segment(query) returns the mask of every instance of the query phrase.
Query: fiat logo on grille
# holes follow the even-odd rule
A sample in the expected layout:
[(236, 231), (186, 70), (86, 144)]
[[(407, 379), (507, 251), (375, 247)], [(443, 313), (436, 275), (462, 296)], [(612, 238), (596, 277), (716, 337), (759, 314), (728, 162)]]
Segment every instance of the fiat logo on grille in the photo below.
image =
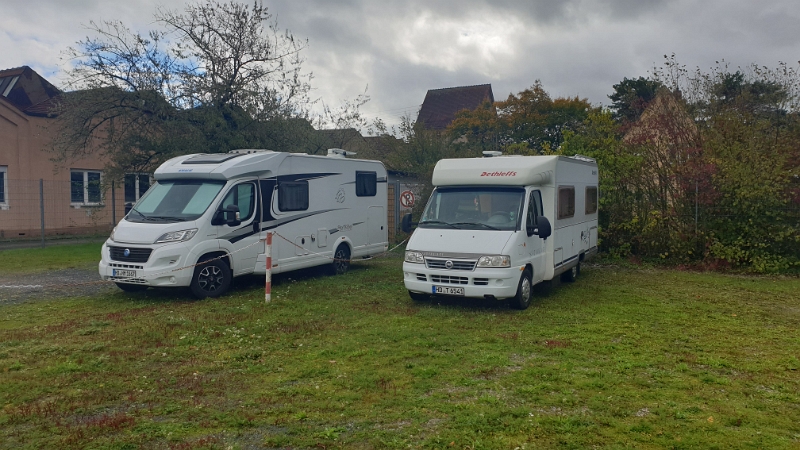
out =
[(123, 251), (123, 255), (126, 257), (129, 257), (131, 252), (129, 248), (128, 250), (127, 248)]
[(448, 269), (452, 269), (453, 267), (453, 262), (450, 260), (449, 260), (445, 262), (445, 268)]

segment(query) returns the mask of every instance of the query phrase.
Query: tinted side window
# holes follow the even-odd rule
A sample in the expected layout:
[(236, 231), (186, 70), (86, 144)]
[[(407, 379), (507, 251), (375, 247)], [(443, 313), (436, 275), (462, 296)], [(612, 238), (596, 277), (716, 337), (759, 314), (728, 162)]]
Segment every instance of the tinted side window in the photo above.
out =
[(533, 191), (530, 195), (527, 215), (526, 218), (526, 227), (536, 227), (537, 223), (537, 217), (542, 216), (543, 214), (543, 210), (541, 196), (541, 191)]
[(592, 214), (596, 213), (598, 208), (597, 187), (587, 187), (586, 190), (585, 214)]
[(375, 196), (377, 193), (377, 176), (376, 172), (368, 172), (356, 171), (356, 196)]
[(235, 205), (239, 207), (241, 221), (249, 220), (254, 210), (256, 194), (255, 193), (255, 184), (251, 183), (245, 183), (234, 186), (228, 193), (222, 203), (222, 209), (230, 205)]
[(308, 181), (295, 181), (291, 182), (282, 182), (278, 184), (278, 206), (281, 211), (298, 211), (307, 210), (309, 206), (309, 188)]
[(575, 190), (573, 186), (565, 186), (563, 187), (559, 187), (558, 194), (558, 208), (557, 219), (564, 219), (573, 217), (575, 212)]

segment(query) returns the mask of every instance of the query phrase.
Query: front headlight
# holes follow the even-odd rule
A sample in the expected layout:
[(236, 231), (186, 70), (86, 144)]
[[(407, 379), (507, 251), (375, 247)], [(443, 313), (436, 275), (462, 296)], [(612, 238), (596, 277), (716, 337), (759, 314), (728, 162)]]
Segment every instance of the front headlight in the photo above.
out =
[(506, 255), (496, 255), (492, 256), (483, 256), (478, 259), (477, 267), (510, 267), (510, 257)]
[(166, 233), (160, 236), (155, 242), (155, 244), (173, 242), (178, 242), (190, 240), (193, 236), (197, 233), (198, 229), (187, 229), (189, 230), (184, 230)]
[(112, 230), (112, 231), (109, 238), (110, 241), (114, 241), (114, 236), (116, 229), (116, 227), (115, 226)]
[(412, 251), (405, 251), (405, 262), (413, 263), (424, 264), (424, 260), (423, 256), (420, 252)]

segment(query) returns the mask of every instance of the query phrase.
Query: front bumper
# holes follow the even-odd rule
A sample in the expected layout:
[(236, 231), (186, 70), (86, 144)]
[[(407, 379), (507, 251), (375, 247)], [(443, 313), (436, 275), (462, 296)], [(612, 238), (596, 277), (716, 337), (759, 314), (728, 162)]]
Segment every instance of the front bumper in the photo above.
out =
[(511, 298), (515, 296), (522, 271), (525, 267), (495, 268), (477, 268), (473, 270), (454, 270), (432, 269), (427, 268), (425, 264), (403, 262), (404, 285), (409, 291), (418, 293), (433, 294), (435, 286), (464, 287), (464, 297), (477, 298), (493, 297), (497, 299)]
[[(102, 257), (98, 267), (100, 276), (103, 280), (156, 287), (167, 287), (190, 286), (194, 270), (187, 262), (191, 256), (188, 248), (182, 243), (153, 245), (125, 244), (106, 241), (102, 247), (101, 253)], [(140, 249), (148, 248), (152, 250), (146, 262), (136, 262), (112, 260), (109, 245), (120, 247), (128, 246)], [(135, 275), (121, 275), (119, 271), (134, 271)]]

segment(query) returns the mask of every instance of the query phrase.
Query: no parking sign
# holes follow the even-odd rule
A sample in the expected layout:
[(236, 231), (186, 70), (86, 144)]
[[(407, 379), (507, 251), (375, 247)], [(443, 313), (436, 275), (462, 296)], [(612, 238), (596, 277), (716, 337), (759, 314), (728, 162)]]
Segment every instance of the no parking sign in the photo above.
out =
[(415, 198), (414, 193), (410, 190), (404, 190), (400, 195), (400, 203), (403, 208), (412, 208), (415, 202)]

